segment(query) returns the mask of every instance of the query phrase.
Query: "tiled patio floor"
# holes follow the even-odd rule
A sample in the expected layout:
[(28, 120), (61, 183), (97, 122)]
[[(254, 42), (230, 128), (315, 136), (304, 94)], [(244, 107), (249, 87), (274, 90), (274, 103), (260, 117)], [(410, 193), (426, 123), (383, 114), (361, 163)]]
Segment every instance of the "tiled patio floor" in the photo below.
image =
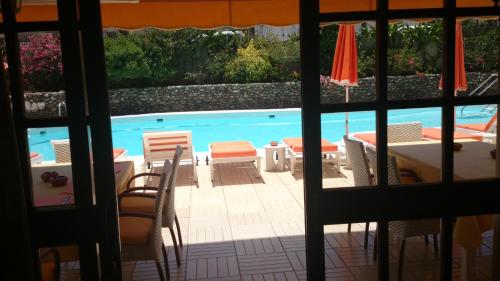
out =
[[(168, 249), (171, 280), (289, 280), (306, 280), (305, 261), (303, 192), (302, 172), (298, 168), (295, 177), (289, 172), (262, 172), (262, 179), (255, 178), (255, 170), (247, 164), (224, 164), (218, 169), (213, 183), (209, 179), (209, 168), (201, 160), (198, 168), (199, 188), (192, 182), (190, 166), (181, 166), (178, 176), (176, 206), (181, 228), (184, 245), (182, 249), (182, 263), (180, 267), (176, 266), (170, 235), (167, 229), (164, 229), (164, 239)], [(368, 251), (363, 249), (364, 224), (354, 224), (352, 232), (347, 234), (346, 225), (325, 226), (326, 280), (376, 280), (376, 264), (372, 259), (374, 224), (373, 222)], [(431, 245), (426, 246), (423, 239), (410, 239), (407, 243), (404, 267), (404, 280), (439, 280), (439, 258), (434, 253)], [(159, 280), (156, 268), (152, 261), (124, 263), (124, 280)], [(478, 280), (488, 280), (490, 267), (491, 243), (491, 234), (488, 234), (479, 253), (477, 271)], [(331, 166), (325, 165), (323, 173), (326, 187), (350, 186), (351, 182), (349, 178), (349, 171), (345, 171), (341, 174), (334, 172)], [(399, 245), (399, 240), (391, 240), (391, 273), (395, 281), (397, 270), (396, 262)], [(454, 279), (459, 280), (460, 268), (460, 248), (455, 244), (454, 253)], [(65, 270), (63, 280), (74, 280), (74, 270)]]

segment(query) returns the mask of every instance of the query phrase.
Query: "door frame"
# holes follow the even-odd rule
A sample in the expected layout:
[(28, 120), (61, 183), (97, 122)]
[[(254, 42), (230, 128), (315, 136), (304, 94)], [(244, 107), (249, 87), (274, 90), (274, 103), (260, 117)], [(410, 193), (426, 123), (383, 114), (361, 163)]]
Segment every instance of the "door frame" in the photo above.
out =
[[(370, 11), (327, 13), (320, 13), (319, 0), (300, 0), (300, 24), (302, 99), (302, 114), (304, 149), (304, 189), (306, 236), (307, 280), (325, 280), (324, 241), (324, 225), (373, 221), (378, 222), (377, 240), (378, 244), (378, 280), (389, 280), (389, 243), (388, 221), (427, 218), (441, 218), (441, 280), (452, 280), (452, 219), (458, 216), (499, 213), (500, 188), (500, 178), (453, 182), (453, 138), (454, 106), (474, 104), (500, 104), (500, 96), (454, 97), (454, 63), (455, 21), (457, 17), (474, 16), (500, 16), (500, 8), (492, 3), (492, 7), (464, 8), (457, 8), (455, 0), (443, 0), (443, 8), (428, 9), (389, 10), (389, 0), (377, 0), (377, 9)], [(321, 136), (321, 114), (357, 111), (376, 111), (376, 119), (377, 163), (378, 167), (387, 167), (387, 111), (394, 109), (417, 108), (424, 107), (440, 107), (442, 111), (442, 179), (440, 183), (422, 185), (417, 188), (413, 186), (388, 186), (386, 169), (378, 169), (377, 182), (376, 187), (367, 187), (322, 189), (322, 171), (320, 140)], [(370, 20), (376, 21), (376, 101), (344, 104), (321, 104), (319, 79), (319, 24), (326, 22), (342, 22)], [(389, 20), (405, 18), (442, 18), (444, 30), (443, 78), (444, 84), (443, 96), (438, 98), (414, 100), (410, 103), (400, 100), (389, 100), (387, 96), (387, 48)], [(426, 208), (421, 208), (420, 202), (426, 202)], [(498, 252), (493, 259), (498, 260)]]
[[(80, 259), (80, 273), (82, 280), (121, 280), (121, 263), (117, 205), (113, 163), (110, 115), (99, 0), (57, 0), (58, 19), (53, 21), (39, 22), (16, 22), (15, 0), (1, 0), (3, 21), (0, 25), (0, 30), (5, 36), (9, 73), (9, 83), (16, 135), (22, 175), (25, 180), (23, 185), (32, 245), (32, 252), (35, 259), (39, 248), (56, 246), (77, 245)], [(60, 32), (64, 86), (66, 96), (67, 116), (35, 119), (25, 115), (23, 83), (22, 79), (18, 32)], [(27, 128), (67, 127), (71, 144), (72, 171), (74, 182), (75, 205), (37, 208), (33, 207), (33, 194), (31, 188), (31, 170), (28, 145)], [(92, 148), (93, 167), (90, 161), (90, 144)], [(40, 273), (37, 269), (37, 277), (40, 278)], [(90, 178), (94, 172), (94, 181)], [(91, 145), (88, 138), (92, 139)]]

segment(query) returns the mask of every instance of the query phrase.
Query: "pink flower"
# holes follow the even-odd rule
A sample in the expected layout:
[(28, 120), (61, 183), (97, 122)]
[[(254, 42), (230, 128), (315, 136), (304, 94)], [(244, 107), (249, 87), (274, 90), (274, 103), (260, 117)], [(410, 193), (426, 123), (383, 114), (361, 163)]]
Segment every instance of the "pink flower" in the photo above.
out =
[(415, 62), (413, 58), (411, 58), (408, 60), (408, 64), (413, 65), (415, 64)]

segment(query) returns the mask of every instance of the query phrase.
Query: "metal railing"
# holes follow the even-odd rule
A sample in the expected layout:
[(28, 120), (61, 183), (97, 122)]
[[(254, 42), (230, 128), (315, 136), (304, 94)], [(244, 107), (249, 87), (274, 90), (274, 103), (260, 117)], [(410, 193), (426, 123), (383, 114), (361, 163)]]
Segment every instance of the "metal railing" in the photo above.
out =
[[(480, 96), (482, 95), (491, 88), (497, 83), (498, 83), (498, 73), (493, 73), (486, 79), (482, 82), (472, 91), (467, 95), (470, 96)], [(497, 110), (497, 105), (495, 104), (488, 104), (483, 107), (480, 111), (474, 114), (474, 115), (491, 113)], [(464, 113), (465, 109), (469, 106), (463, 106), (460, 111), (460, 117), (464, 117)]]

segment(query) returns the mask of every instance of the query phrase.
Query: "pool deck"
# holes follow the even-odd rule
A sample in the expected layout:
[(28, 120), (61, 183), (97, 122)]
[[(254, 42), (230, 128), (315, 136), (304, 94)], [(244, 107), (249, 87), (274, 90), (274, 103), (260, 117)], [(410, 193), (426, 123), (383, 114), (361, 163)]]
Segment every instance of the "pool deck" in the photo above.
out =
[[(163, 237), (168, 250), (171, 280), (242, 280), (246, 281), (269, 280), (306, 280), (305, 260), (303, 181), (300, 166), (293, 177), (290, 172), (266, 172), (262, 164), (261, 178), (256, 178), (254, 168), (248, 164), (221, 164), (212, 183), (210, 179), (209, 167), (201, 160), (197, 170), (199, 181), (199, 188), (193, 181), (190, 165), (181, 165), (178, 175), (176, 195), (176, 209), (180, 222), (184, 246), (181, 254), (182, 262), (180, 268), (176, 266), (170, 235), (167, 229), (163, 230)], [(368, 250), (363, 249), (364, 224), (354, 224), (350, 235), (346, 230), (346, 225), (325, 226), (325, 256), (327, 280), (376, 280), (376, 263), (372, 259), (375, 224), (372, 223)], [(439, 280), (439, 257), (434, 254), (431, 245), (426, 246), (422, 238), (408, 239), (404, 267), (404, 280)], [(124, 280), (159, 280), (156, 268), (152, 261), (123, 263)], [(477, 280), (489, 280), (491, 255), (492, 233), (488, 232), (484, 237), (484, 244), (478, 252)], [(329, 164), (323, 167), (324, 187), (329, 188), (352, 186), (352, 174), (343, 168), (341, 173), (334, 172)], [(390, 241), (390, 272), (395, 281), (399, 240), (394, 239)], [(80, 280), (76, 263), (63, 264), (62, 280)], [(454, 281), (460, 279), (460, 248), (455, 242), (453, 252)], [(142, 157), (135, 157), (137, 172), (141, 172)]]

